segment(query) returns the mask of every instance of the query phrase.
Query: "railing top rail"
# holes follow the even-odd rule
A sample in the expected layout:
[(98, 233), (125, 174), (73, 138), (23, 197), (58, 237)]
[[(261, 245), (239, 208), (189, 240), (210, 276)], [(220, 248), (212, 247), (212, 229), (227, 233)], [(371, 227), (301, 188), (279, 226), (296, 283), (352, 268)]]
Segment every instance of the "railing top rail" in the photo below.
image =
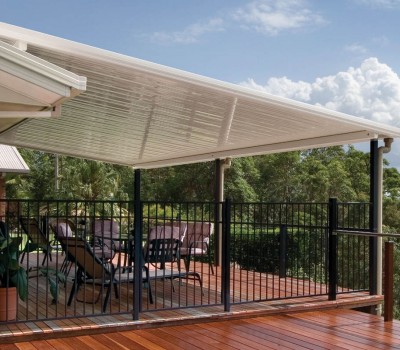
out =
[(364, 231), (343, 230), (336, 230), (335, 229), (334, 234), (353, 235), (371, 237), (387, 237), (400, 238), (400, 234), (396, 233), (380, 233)]

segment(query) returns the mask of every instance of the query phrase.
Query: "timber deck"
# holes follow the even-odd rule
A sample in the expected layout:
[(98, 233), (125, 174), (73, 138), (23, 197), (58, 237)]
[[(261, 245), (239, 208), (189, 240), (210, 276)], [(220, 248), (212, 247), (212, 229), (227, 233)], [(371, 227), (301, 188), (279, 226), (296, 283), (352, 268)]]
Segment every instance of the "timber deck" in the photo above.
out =
[[(69, 291), (72, 285), (73, 274), (68, 278), (67, 285), (61, 289), (59, 303), (51, 304), (45, 277), (33, 277), (30, 282), (30, 299), (28, 303), (20, 303), (18, 311), (19, 322), (0, 324), (0, 344), (72, 336), (80, 336), (99, 333), (136, 329), (143, 329), (166, 326), (174, 326), (198, 323), (285, 314), (296, 312), (336, 309), (347, 309), (368, 307), (382, 303), (383, 296), (371, 296), (366, 293), (358, 292), (339, 294), (336, 301), (329, 301), (326, 292), (326, 285), (299, 278), (280, 278), (275, 275), (257, 273), (231, 268), (231, 307), (227, 312), (221, 302), (221, 270), (215, 267), (215, 274), (211, 274), (207, 264), (197, 263), (191, 267), (202, 274), (204, 296), (195, 281), (174, 282), (175, 291), (170, 281), (151, 281), (155, 303), (149, 303), (145, 287), (143, 289), (142, 310), (139, 321), (133, 321), (132, 313), (133, 301), (133, 284), (121, 285), (119, 299), (112, 297), (106, 314), (101, 314), (101, 302), (89, 304), (74, 301), (71, 306), (67, 306)], [(90, 291), (86, 297), (91, 298), (94, 294)], [(263, 299), (264, 301), (250, 302)]]
[(97, 349), (203, 349), (207, 350), (220, 349), (357, 349), (400, 349), (400, 321), (385, 322), (380, 317), (352, 310), (325, 310), (269, 316), (262, 316), (250, 318), (198, 323), (187, 325), (171, 325), (167, 327), (119, 331), (100, 334), (92, 334), (76, 335), (72, 337), (53, 337), (46, 339), (18, 342), (0, 345), (0, 349), (7, 350), (30, 349), (77, 349), (86, 350)]

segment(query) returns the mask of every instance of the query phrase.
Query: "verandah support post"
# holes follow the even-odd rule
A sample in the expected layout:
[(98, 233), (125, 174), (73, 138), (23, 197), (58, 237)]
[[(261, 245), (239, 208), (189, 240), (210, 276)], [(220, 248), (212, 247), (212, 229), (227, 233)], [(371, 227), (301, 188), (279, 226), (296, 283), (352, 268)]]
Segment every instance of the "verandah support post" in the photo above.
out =
[[(370, 208), (369, 217), (370, 217), (369, 224), (370, 222), (369, 228), (371, 232), (377, 232), (378, 214), (378, 140), (372, 140), (370, 143)], [(369, 253), (370, 258), (369, 263), (369, 283), (370, 295), (376, 295), (378, 287), (377, 283), (378, 267), (378, 242), (377, 237), (369, 237)], [(375, 307), (371, 310), (374, 314)]]
[(328, 279), (329, 277), (328, 286), (328, 296), (329, 300), (336, 300), (337, 288), (337, 236), (336, 232), (337, 226), (337, 198), (329, 198), (329, 234), (328, 257)]
[(393, 304), (394, 300), (393, 297), (394, 275), (393, 277), (394, 271), (393, 263), (394, 259), (394, 242), (390, 241), (391, 242), (385, 242), (385, 259), (384, 270), (385, 268), (384, 274), (385, 278), (384, 281), (384, 321), (393, 321)]
[(224, 243), (222, 247), (222, 298), (224, 306), (224, 311), (229, 313), (230, 309), (230, 243), (231, 233), (230, 229), (231, 223), (231, 201), (228, 199), (226, 199), (223, 206), (223, 224), (222, 237)]
[(142, 262), (141, 260), (142, 254), (141, 250), (142, 246), (142, 206), (140, 193), (141, 185), (141, 173), (140, 169), (135, 169), (134, 174), (134, 279), (135, 281), (133, 290), (134, 294), (133, 311), (133, 320), (139, 320), (139, 312), (142, 311), (141, 297), (142, 283), (141, 284), (142, 278)]

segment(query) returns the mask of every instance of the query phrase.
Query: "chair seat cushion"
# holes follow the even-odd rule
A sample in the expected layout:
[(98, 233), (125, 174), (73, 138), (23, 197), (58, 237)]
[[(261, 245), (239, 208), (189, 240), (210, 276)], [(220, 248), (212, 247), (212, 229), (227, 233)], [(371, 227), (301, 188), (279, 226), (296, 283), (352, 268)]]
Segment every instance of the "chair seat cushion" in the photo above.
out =
[(190, 255), (188, 254), (195, 255), (202, 255), (207, 253), (207, 250), (200, 248), (190, 248), (192, 249), (181, 247), (180, 250), (180, 255)]

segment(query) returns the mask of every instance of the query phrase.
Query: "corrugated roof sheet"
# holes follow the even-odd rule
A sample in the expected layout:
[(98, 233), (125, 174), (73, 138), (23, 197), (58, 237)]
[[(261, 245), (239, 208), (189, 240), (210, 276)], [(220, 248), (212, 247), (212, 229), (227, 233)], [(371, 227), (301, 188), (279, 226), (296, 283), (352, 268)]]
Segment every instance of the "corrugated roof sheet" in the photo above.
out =
[(0, 23), (0, 39), (8, 42), (19, 40), (27, 42), (29, 53), (88, 79), (86, 92), (64, 103), (60, 118), (26, 121), (0, 134), (0, 142), (49, 152), (105, 161), (143, 168), (158, 167), (211, 160), (218, 158), (244, 156), (353, 143), (377, 138), (400, 137), (400, 129), (315, 106), (302, 103), (175, 69), (10, 25)]
[(22, 157), (18, 151), (16, 147), (0, 144), (0, 173), (14, 173), (23, 174), (29, 172), (29, 168)]

